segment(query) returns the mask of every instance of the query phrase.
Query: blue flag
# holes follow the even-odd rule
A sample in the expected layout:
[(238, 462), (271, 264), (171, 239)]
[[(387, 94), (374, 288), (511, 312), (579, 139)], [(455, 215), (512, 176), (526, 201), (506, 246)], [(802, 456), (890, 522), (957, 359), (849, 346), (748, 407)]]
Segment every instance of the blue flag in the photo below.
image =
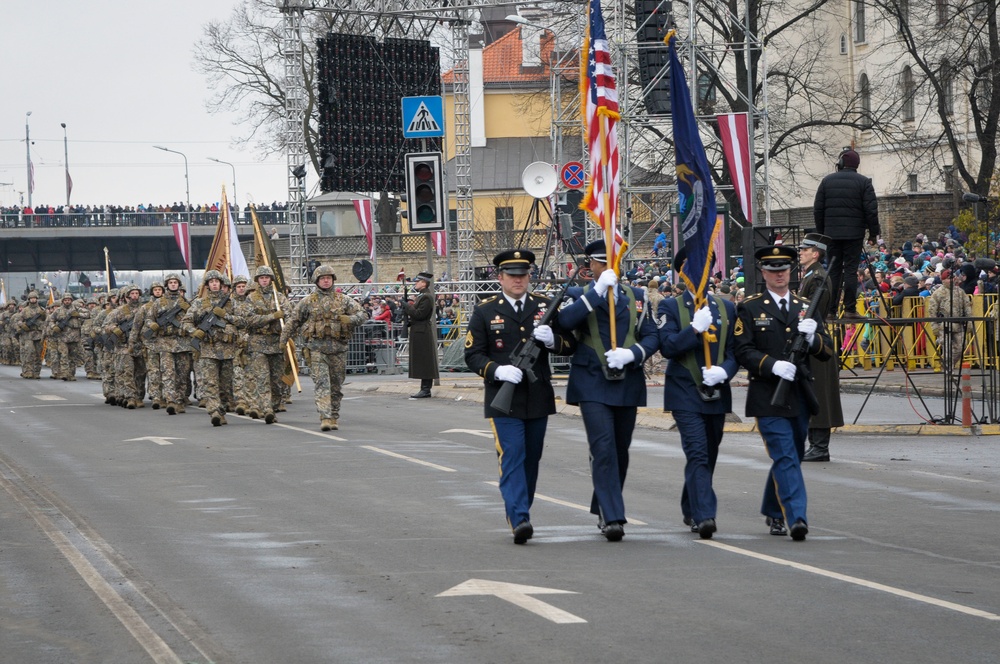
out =
[(681, 272), (681, 277), (692, 292), (696, 305), (700, 307), (704, 301), (712, 263), (715, 237), (722, 228), (717, 218), (715, 197), (710, 168), (699, 132), (683, 67), (677, 55), (675, 31), (670, 31), (665, 40), (668, 46), (670, 62), (670, 92), (676, 160), (676, 175), (678, 188), (680, 233), (687, 257)]

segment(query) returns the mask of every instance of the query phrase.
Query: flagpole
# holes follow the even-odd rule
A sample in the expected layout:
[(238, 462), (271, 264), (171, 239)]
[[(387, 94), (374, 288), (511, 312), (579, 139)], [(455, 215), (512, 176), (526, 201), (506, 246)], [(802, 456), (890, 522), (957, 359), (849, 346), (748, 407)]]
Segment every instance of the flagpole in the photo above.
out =
[(372, 210), (372, 216), (370, 220), (372, 241), (371, 256), (373, 267), (373, 283), (379, 283), (378, 274), (377, 243), (377, 235), (374, 211), (374, 204)]
[[(254, 209), (252, 206), (251, 213), (254, 225), (254, 237), (264, 265), (271, 267), (268, 260), (268, 255), (261, 236), (262, 230)], [(292, 348), (292, 341), (290, 340), (286, 343), (285, 352), (288, 357), (295, 385), (298, 393), (302, 392), (301, 384), (299, 379), (294, 352)], [(277, 286), (272, 276), (272, 292), (275, 306), (277, 311), (282, 312), (277, 294)], [(282, 331), (284, 331), (285, 326), (283, 317), (278, 319)]]
[(110, 280), (110, 274), (109, 257), (108, 248), (104, 246), (105, 263), (106, 285), (106, 290), (108, 295), (112, 294), (111, 293)]
[[(607, 269), (611, 269), (618, 277), (615, 267), (614, 244), (614, 230), (609, 209), (610, 203), (610, 198), (608, 190), (608, 150), (604, 149), (601, 155), (603, 211), (604, 215), (604, 229)], [(617, 349), (616, 313), (613, 289), (609, 289), (607, 293), (609, 308), (609, 326), (611, 349)], [(607, 132), (607, 124), (606, 117), (598, 111), (598, 118), (601, 144), (606, 146)]]

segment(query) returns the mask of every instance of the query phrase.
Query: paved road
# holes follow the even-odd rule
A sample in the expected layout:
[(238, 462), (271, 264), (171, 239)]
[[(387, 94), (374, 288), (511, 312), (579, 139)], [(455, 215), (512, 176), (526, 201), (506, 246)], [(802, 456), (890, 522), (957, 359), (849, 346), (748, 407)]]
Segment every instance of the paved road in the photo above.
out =
[[(417, 401), (363, 390), (380, 379), (354, 379), (338, 432), (320, 433), (308, 386), (275, 427), (232, 415), (228, 426), (213, 430), (203, 410), (173, 417), (152, 410), (128, 411), (103, 405), (96, 382), (22, 381), (13, 368), (1, 367), (0, 380), (0, 660), (6, 662), (665, 662), (995, 662), (1000, 616), (999, 504), (996, 438), (854, 436), (835, 439), (835, 463), (807, 466), (811, 533), (805, 544), (767, 535), (758, 507), (768, 462), (756, 434), (727, 434), (717, 474), (720, 531), (711, 542), (701, 542), (680, 524), (678, 501), (683, 462), (676, 433), (637, 430), (626, 494), (630, 522), (622, 543), (605, 542), (585, 508), (591, 494), (586, 449), (578, 417), (552, 417), (534, 511), (535, 537), (527, 546), (513, 546), (496, 485), (496, 458), (480, 405), (464, 399)], [(899, 399), (880, 398), (878, 408), (897, 410)]]

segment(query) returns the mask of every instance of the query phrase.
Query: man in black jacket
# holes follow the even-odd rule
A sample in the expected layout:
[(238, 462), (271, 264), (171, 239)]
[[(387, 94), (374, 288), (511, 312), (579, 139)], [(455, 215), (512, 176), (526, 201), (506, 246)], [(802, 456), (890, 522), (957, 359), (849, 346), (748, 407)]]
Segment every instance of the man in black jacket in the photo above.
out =
[(827, 254), (833, 265), (830, 277), (834, 290), (827, 319), (837, 319), (837, 310), (842, 286), (844, 297), (844, 320), (861, 318), (854, 305), (857, 297), (857, 283), (855, 276), (861, 253), (866, 229), (873, 240), (880, 234), (877, 200), (871, 179), (861, 175), (856, 171), (861, 161), (858, 153), (848, 148), (841, 154), (837, 164), (837, 172), (826, 176), (820, 183), (814, 202), (814, 219), (817, 232), (832, 238)]

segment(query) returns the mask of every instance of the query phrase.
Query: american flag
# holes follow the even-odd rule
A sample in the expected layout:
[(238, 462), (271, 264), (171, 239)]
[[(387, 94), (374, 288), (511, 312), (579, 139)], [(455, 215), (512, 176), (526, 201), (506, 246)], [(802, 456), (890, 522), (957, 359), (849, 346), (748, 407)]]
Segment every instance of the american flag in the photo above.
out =
[(620, 117), (616, 81), (612, 67), (600, 0), (589, 0), (589, 22), (581, 52), (588, 58), (581, 66), (581, 87), (586, 99), (585, 114), (585, 127), (588, 139), (590, 166), (590, 175), (586, 195), (580, 206), (589, 212), (592, 218), (605, 232), (606, 240), (613, 230), (614, 238), (613, 247), (608, 248), (608, 263), (617, 269), (619, 260), (626, 247), (623, 238), (617, 231), (618, 214), (619, 160), (616, 126)]

